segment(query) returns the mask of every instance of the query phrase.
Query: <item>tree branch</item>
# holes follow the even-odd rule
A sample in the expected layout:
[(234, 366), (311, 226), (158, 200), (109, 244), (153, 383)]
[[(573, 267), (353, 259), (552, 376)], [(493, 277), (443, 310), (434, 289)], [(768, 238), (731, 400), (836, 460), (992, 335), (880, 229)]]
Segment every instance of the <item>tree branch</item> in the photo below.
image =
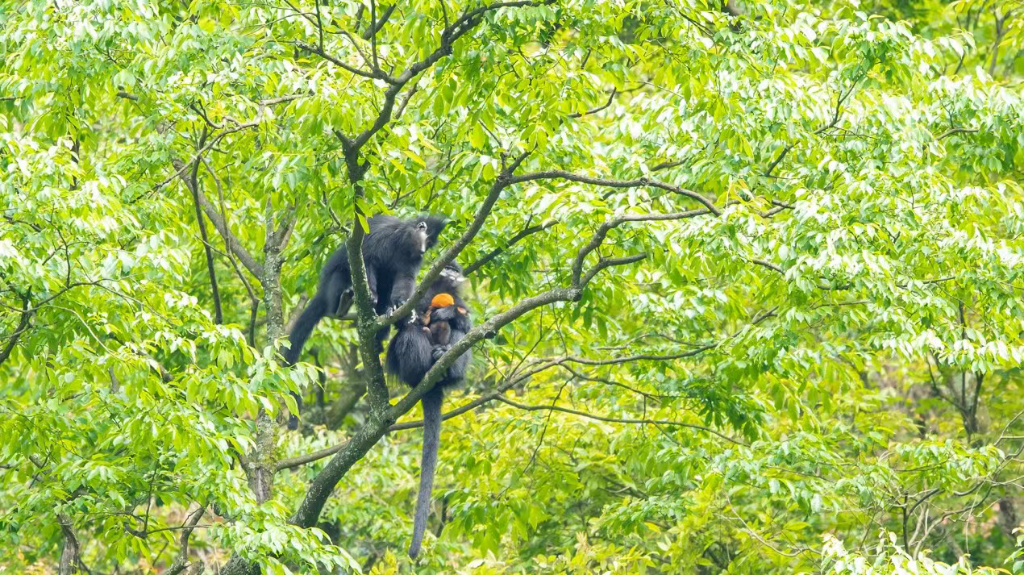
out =
[(525, 405), (501, 396), (497, 400), (525, 411), (555, 411), (575, 415), (589, 419), (606, 422), (616, 423), (682, 427), (694, 429), (715, 435), (734, 444), (747, 447), (748, 444), (730, 437), (713, 429), (699, 425), (670, 420), (659, 420), (624, 418), (616, 418), (596, 415), (572, 409), (551, 405)]
[[(246, 269), (259, 281), (263, 284), (263, 272), (262, 267), (256, 260), (243, 246), (230, 230), (225, 220), (218, 211), (206, 198), (202, 193), (197, 191), (197, 199), (204, 212), (226, 243), (230, 252), (234, 254)], [(175, 165), (181, 162), (176, 160)]]
[(195, 162), (201, 159), (202, 155), (207, 151), (212, 148), (222, 139), (227, 136), (259, 125), (258, 120), (236, 125), (235, 127), (225, 130), (216, 135), (208, 144), (200, 148), (194, 156), (190, 159), (188, 163), (183, 163), (179, 161), (175, 166), (180, 165), (176, 172), (157, 185), (151, 190), (133, 199), (137, 202), (144, 194), (158, 191), (164, 187), (173, 180), (182, 175), (187, 168)]
[(181, 529), (180, 542), (179, 550), (173, 564), (161, 575), (179, 575), (185, 571), (191, 565), (188, 561), (188, 556), (189, 538), (204, 514), (206, 509), (205, 505), (200, 507), (188, 516)]
[(482, 267), (499, 255), (512, 247), (524, 238), (552, 227), (558, 223), (556, 219), (542, 225), (527, 227), (508, 240), (503, 247), (495, 248), (476, 261), (466, 267), (464, 271), (464, 275), (468, 276)]
[[(651, 221), (660, 221), (685, 219), (713, 213), (709, 210), (698, 209), (689, 211), (663, 214), (632, 214), (615, 217), (601, 224), (588, 244), (580, 248), (572, 268), (572, 279), (573, 285), (584, 285), (590, 281), (596, 272), (603, 268), (599, 262), (597, 268), (590, 270), (586, 277), (582, 276), (585, 258), (602, 244), (609, 231), (626, 222)], [(620, 265), (628, 262), (614, 263), (604, 265)], [(631, 261), (637, 261), (647, 256), (643, 256)]]
[(605, 105), (603, 105), (581, 113), (572, 113), (567, 116), (574, 119), (575, 119), (600, 112), (609, 107), (617, 94), (617, 90), (614, 86)]
[[(554, 360), (539, 368), (532, 369), (523, 374), (516, 377), (508, 376), (505, 381), (488, 394), (444, 414), (441, 420), (447, 420), (467, 412), (494, 399), (502, 393), (540, 372), (559, 364), (561, 360)], [(333, 455), (346, 447), (349, 443), (342, 443), (312, 453), (292, 458), (279, 460), (277, 470), (292, 468), (316, 461)], [(422, 427), (422, 420), (395, 424), (387, 428), (386, 432), (391, 432)]]
[[(215, 322), (223, 325), (223, 316), (212, 250), (209, 239), (199, 200), (198, 172), (200, 164), (200, 158), (192, 163), (192, 169), (189, 177), (181, 176), (186, 186), (191, 192), (199, 230), (205, 253), (214, 308)], [(207, 131), (204, 127), (198, 144), (201, 148), (207, 137)]]
[(401, 318), (410, 314), (448, 263), (454, 260), (473, 239), (477, 234), (490, 214), (502, 191), (510, 185), (513, 173), (529, 155), (532, 151), (525, 151), (514, 159), (512, 163), (504, 168), (492, 185), (488, 194), (477, 211), (471, 224), (457, 241), (436, 260), (420, 281), (410, 298), (391, 315), (377, 319), (377, 328), (385, 328), (391, 326)]
[(79, 555), (80, 545), (72, 527), (72, 523), (69, 517), (63, 513), (58, 513), (58, 520), (60, 528), (64, 537), (64, 543), (62, 549), (58, 567), (58, 575), (72, 575), (80, 564), (81, 559)]
[(23, 333), (28, 329), (31, 319), (35, 312), (32, 308), (29, 296), (25, 296), (21, 298), (23, 303), (18, 324), (15, 329), (9, 337), (8, 342), (0, 352), (0, 365), (2, 365), (9, 357), (20, 338)]
[(544, 179), (560, 179), (599, 186), (615, 188), (652, 187), (668, 191), (691, 198), (702, 204), (712, 213), (716, 216), (720, 216), (721, 212), (712, 201), (700, 194), (677, 186), (646, 177), (642, 177), (631, 180), (619, 180), (587, 176), (573, 173), (562, 170), (546, 170), (513, 177), (511, 182), (512, 184)]
[(363, 40), (369, 41), (386, 23), (395, 9), (396, 5), (392, 4), (386, 8), (384, 12), (377, 21), (371, 21), (370, 26), (363, 32), (361, 36)]
[(301, 48), (315, 54), (337, 66), (355, 75), (369, 79), (379, 79), (393, 85), (394, 79), (382, 71), (375, 70), (369, 72), (348, 64), (341, 60), (329, 54), (320, 48), (303, 42), (296, 41), (295, 44)]
[(980, 130), (976, 129), (966, 128), (961, 128), (955, 127), (948, 130), (942, 134), (937, 137), (936, 140), (941, 140), (952, 135), (964, 133), (976, 133)]

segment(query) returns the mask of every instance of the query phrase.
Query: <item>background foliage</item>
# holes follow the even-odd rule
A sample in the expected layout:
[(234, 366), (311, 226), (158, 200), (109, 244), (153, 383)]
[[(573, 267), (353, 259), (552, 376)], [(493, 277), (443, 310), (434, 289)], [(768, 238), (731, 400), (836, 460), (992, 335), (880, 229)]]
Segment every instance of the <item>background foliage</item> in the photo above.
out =
[[(36, 573), (361, 572), (558, 573), (1022, 573), (1024, 409), (1022, 358), (1024, 106), (1021, 96), (1024, 6), (1019, 0), (654, 1), (313, 1), (11, 0), (0, 7), (0, 175), (0, 571)], [(319, 267), (351, 235), (358, 243), (365, 214), (443, 213), (452, 219), (426, 277), (456, 255), (472, 279), (474, 362), (466, 389), (449, 396), (432, 532), (418, 566), (405, 559), (418, 467), (417, 392), (386, 386), (370, 344), (375, 319), (366, 313), (321, 323), (300, 368), (282, 369), (273, 350), (314, 288)], [(303, 390), (309, 408), (297, 433), (278, 425), (290, 390)]]

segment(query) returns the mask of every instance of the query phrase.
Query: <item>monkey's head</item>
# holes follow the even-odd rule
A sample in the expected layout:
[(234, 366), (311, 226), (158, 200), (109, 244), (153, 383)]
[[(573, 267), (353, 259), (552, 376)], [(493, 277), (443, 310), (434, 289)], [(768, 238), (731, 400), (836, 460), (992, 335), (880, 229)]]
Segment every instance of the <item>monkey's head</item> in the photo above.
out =
[(461, 266), (457, 262), (453, 261), (448, 263), (442, 271), (437, 281), (438, 282), (444, 282), (443, 285), (452, 290), (456, 290), (468, 279), (463, 275)]
[(436, 244), (439, 237), (448, 222), (443, 218), (431, 215), (424, 215), (418, 221), (422, 224), (426, 235), (425, 250), (431, 248)]
[(425, 215), (414, 221), (414, 231), (416, 242), (419, 246), (421, 255), (431, 248), (435, 245), (439, 236), (446, 224), (444, 219), (429, 215)]

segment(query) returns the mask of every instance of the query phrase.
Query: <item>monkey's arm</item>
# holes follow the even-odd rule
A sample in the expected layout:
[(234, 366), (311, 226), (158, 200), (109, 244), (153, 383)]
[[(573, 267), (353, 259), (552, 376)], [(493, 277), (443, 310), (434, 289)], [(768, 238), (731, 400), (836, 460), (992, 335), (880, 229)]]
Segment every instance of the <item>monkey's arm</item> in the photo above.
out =
[(375, 266), (371, 264), (364, 259), (364, 266), (367, 279), (367, 282), (371, 298), (371, 303), (376, 306), (378, 299), (378, 288), (377, 275)]
[(427, 335), (423, 331), (421, 327), (414, 322), (408, 322), (389, 342), (386, 358), (386, 365), (388, 372), (396, 376), (404, 383), (411, 386), (417, 385), (422, 379), (433, 363), (432, 354), (432, 346)]
[[(446, 379), (454, 383), (462, 380), (465, 376), (471, 356), (469, 350), (457, 358), (448, 371)], [(462, 331), (452, 324), (449, 342), (450, 342), (449, 348), (454, 345), (466, 335), (467, 331)]]

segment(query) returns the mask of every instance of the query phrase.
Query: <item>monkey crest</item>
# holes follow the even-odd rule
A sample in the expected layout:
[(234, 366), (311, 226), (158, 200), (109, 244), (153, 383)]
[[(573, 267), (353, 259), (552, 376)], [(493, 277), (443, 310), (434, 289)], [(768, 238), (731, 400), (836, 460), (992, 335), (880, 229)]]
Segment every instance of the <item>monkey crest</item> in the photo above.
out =
[(432, 308), (441, 308), (450, 306), (455, 304), (454, 299), (452, 295), (448, 293), (440, 293), (435, 295), (431, 301), (430, 306)]

